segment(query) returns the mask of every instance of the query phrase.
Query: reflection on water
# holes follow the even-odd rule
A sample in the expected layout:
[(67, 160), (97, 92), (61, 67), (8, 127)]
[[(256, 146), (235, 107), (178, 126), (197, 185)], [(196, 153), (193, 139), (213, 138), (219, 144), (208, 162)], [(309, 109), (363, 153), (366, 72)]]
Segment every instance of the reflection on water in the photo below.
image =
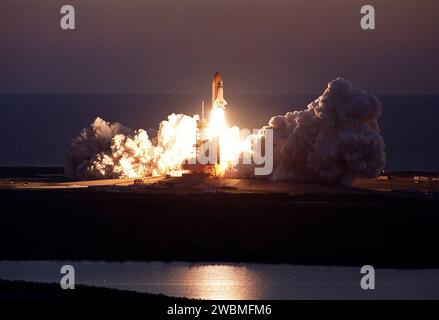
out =
[(219, 299), (228, 300), (237, 299), (262, 298), (258, 293), (257, 286), (258, 279), (256, 274), (244, 266), (220, 265), (199, 265), (180, 269), (176, 279), (181, 279), (181, 284), (188, 290), (184, 296), (188, 296), (214, 300)]
[(360, 267), (333, 267), (256, 264), (217, 264), (173, 262), (169, 263), (159, 262), (96, 262), (84, 261), (80, 262), (46, 261), (0, 261), (0, 279), (37, 281), (42, 282), (59, 282), (61, 276), (59, 272), (62, 265), (69, 264), (75, 266), (76, 283), (145, 292), (205, 299), (339, 299), (343, 298), (358, 299), (408, 299), (412, 298), (439, 299), (439, 270), (402, 270), (380, 269), (376, 270), (376, 291), (363, 291), (360, 287)]

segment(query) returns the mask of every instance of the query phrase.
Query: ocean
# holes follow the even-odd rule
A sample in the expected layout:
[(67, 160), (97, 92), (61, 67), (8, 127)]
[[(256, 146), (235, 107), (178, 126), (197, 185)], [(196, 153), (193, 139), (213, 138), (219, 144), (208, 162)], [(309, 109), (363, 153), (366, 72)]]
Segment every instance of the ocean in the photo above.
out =
[[(79, 134), (82, 128), (86, 127), (98, 116), (108, 121), (116, 121), (134, 129), (141, 128), (146, 129), (151, 128), (158, 129), (159, 123), (172, 113), (183, 113), (189, 115), (200, 113), (202, 96), (192, 95), (84, 95), (62, 94), (0, 94), (0, 166), (64, 166), (66, 149), (70, 140)], [(380, 125), (386, 146), (386, 170), (399, 171), (411, 170), (416, 171), (439, 171), (439, 96), (400, 96), (377, 96), (383, 103), (383, 110)], [(319, 95), (238, 95), (228, 97), (227, 122), (242, 128), (255, 129), (267, 124), (272, 115), (285, 114), (289, 111), (304, 109), (308, 103), (316, 99)]]

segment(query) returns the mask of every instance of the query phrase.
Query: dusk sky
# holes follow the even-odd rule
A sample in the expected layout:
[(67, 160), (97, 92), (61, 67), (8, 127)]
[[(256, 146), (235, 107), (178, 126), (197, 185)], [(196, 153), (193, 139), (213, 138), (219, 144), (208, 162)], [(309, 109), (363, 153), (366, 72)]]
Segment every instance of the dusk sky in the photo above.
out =
[[(0, 93), (46, 92), (51, 93), (192, 93), (209, 92), (211, 76), (220, 69), (229, 92), (237, 93), (286, 94), (319, 93), (331, 79), (342, 76), (359, 86), (379, 94), (439, 94), (439, 2), (435, 0), (377, 0), (373, 1), (343, 0), (250, 0), (72, 0), (2, 0), (0, 4)], [(360, 7), (365, 4), (375, 5), (378, 29), (366, 32), (360, 28)], [(59, 27), (60, 9), (63, 4), (73, 4), (76, 10), (76, 30), (64, 31)]]

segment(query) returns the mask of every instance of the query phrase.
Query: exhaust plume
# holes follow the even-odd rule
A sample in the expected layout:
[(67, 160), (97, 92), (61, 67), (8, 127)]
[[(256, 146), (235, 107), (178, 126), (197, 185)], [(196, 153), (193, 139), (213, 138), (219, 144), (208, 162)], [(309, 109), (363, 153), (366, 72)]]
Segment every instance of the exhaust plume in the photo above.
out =
[(384, 169), (385, 160), (384, 143), (378, 123), (382, 107), (381, 102), (374, 96), (363, 90), (353, 87), (351, 83), (340, 78), (330, 82), (324, 93), (304, 110), (300, 111), (289, 112), (285, 115), (272, 117), (267, 128), (272, 128), (274, 132), (274, 170), (272, 178), (276, 180), (319, 181), (350, 184), (356, 176), (375, 177)]
[[(140, 129), (135, 131), (118, 123), (109, 123), (97, 117), (89, 128), (84, 128), (79, 137), (75, 138), (69, 145), (67, 153), (67, 167), (66, 172), (68, 177), (74, 179), (134, 178), (148, 176), (158, 176), (172, 173), (180, 169), (184, 160), (193, 157), (193, 146), (195, 142), (195, 129), (198, 116), (191, 117), (180, 114), (172, 114), (168, 116), (168, 120), (162, 121), (156, 137), (149, 138), (147, 131)], [(152, 132), (155, 130), (147, 130)]]
[[(273, 172), (268, 178), (275, 180), (285, 180), (350, 184), (356, 176), (376, 177), (384, 167), (385, 160), (384, 143), (378, 123), (382, 108), (381, 103), (375, 96), (353, 86), (350, 82), (340, 78), (330, 82), (324, 93), (316, 100), (308, 105), (306, 109), (272, 117), (267, 126), (262, 128), (257, 135), (252, 135), (247, 139), (261, 139), (265, 129), (273, 129)], [(76, 138), (70, 143), (67, 154), (67, 174), (71, 179), (131, 178), (181, 173), (182, 163), (195, 157), (196, 129), (198, 116), (191, 117), (181, 114), (171, 114), (160, 126), (154, 137), (150, 137), (145, 129), (133, 130), (118, 123), (110, 123), (98, 118)], [(226, 159), (239, 159), (239, 152), (249, 152), (244, 150), (236, 132), (238, 128), (224, 127), (223, 135), (227, 141), (221, 148), (221, 152), (227, 155)], [(249, 176), (249, 166), (232, 165), (226, 162), (231, 176)], [(215, 128), (215, 122), (210, 125)]]

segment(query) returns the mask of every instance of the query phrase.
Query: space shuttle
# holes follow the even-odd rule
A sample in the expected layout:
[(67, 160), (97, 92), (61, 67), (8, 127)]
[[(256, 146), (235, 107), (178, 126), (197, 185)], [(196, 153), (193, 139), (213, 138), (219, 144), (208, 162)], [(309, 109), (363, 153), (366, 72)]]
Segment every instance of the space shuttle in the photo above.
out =
[(224, 99), (223, 92), (223, 82), (219, 72), (216, 72), (213, 79), (212, 84), (212, 109), (219, 108), (217, 107), (221, 107), (224, 109), (227, 104), (226, 100)]

